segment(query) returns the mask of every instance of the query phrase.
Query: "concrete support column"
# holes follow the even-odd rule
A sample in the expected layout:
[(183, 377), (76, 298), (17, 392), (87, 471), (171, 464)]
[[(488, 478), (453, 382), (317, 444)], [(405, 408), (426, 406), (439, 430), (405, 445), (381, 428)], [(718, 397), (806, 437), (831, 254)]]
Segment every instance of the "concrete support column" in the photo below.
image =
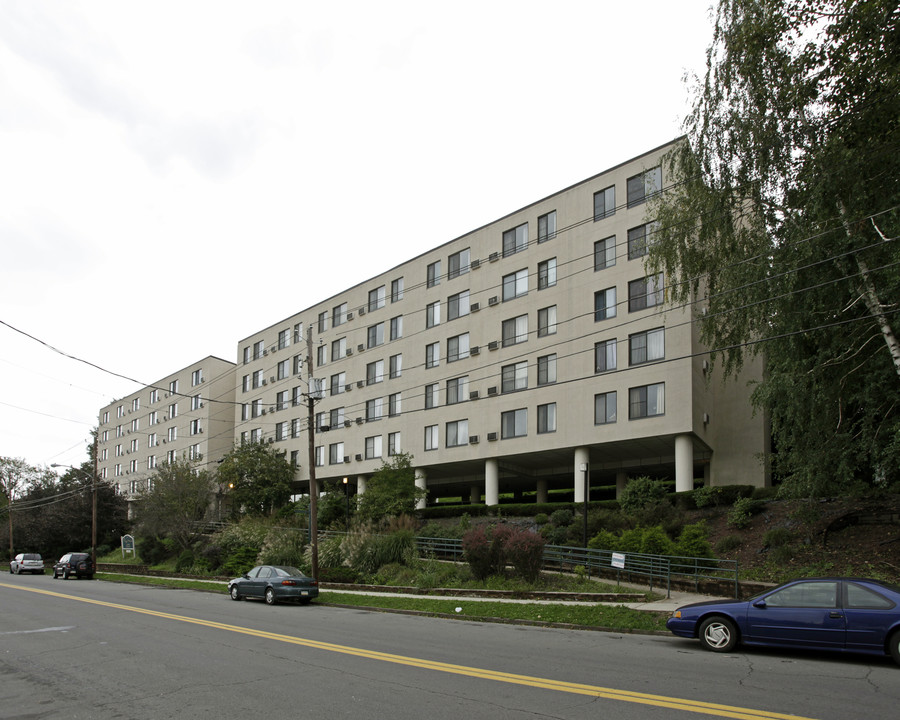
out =
[(587, 465), (589, 462), (589, 450), (586, 448), (576, 448), (574, 454), (573, 482), (574, 494), (574, 502), (580, 503), (585, 501), (585, 474), (582, 470), (582, 465)]
[(628, 478), (628, 474), (624, 471), (618, 471), (616, 474), (616, 499), (619, 499), (627, 484)]
[(474, 484), (470, 486), (469, 503), (472, 504), (479, 504), (481, 501), (481, 487)]
[[(415, 484), (417, 488), (426, 489), (427, 491), (427, 476), (425, 471), (420, 468), (416, 468), (415, 473)], [(416, 509), (424, 509), (426, 506), (426, 499), (424, 498), (417, 502)]]
[(356, 479), (357, 481), (357, 494), (362, 495), (365, 493), (367, 480), (367, 476), (363, 475), (358, 475)]
[(537, 503), (547, 503), (549, 498), (548, 489), (548, 483), (546, 479), (539, 479), (536, 486), (537, 498)]
[(686, 434), (676, 436), (675, 441), (675, 466), (676, 492), (688, 491), (693, 489), (693, 444), (692, 437)]
[(711, 465), (708, 461), (703, 467), (703, 481), (704, 487), (711, 487)]
[(497, 459), (490, 458), (485, 461), (485, 504), (488, 506), (495, 506), (499, 504), (499, 468)]

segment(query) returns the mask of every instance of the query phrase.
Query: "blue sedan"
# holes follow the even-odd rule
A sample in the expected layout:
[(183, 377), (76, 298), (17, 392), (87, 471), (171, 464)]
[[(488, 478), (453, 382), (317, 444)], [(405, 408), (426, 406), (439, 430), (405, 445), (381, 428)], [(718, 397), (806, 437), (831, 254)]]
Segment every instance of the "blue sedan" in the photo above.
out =
[(228, 585), (229, 594), (234, 601), (250, 598), (264, 599), (267, 604), (272, 605), (281, 600), (295, 601), (306, 605), (319, 594), (318, 581), (303, 574), (299, 569), (289, 566), (274, 566), (264, 565), (255, 567), (238, 578), (231, 580)]
[(847, 578), (816, 578), (792, 581), (745, 600), (710, 601), (690, 604), (679, 608), (667, 622), (667, 628), (677, 636), (699, 639), (702, 646), (714, 652), (729, 652), (739, 644), (792, 648), (819, 649), (890, 656), (900, 665), (900, 586), (867, 579)]

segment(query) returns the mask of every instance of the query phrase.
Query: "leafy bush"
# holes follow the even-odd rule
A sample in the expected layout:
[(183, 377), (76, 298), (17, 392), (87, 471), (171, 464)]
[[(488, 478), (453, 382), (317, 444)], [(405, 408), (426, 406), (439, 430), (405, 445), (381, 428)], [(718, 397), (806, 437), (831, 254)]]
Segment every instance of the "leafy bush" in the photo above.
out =
[(148, 565), (156, 565), (164, 562), (169, 555), (169, 548), (159, 537), (153, 536), (140, 537), (136, 542), (137, 550), (138, 554), (143, 562)]
[(249, 570), (257, 564), (258, 548), (254, 547), (245, 546), (232, 551), (223, 562), (222, 567), (226, 574), (233, 575), (241, 575)]
[(574, 515), (572, 511), (568, 509), (559, 509), (552, 512), (550, 516), (550, 523), (557, 527), (567, 527), (574, 522)]
[[(319, 541), (318, 546), (318, 559), (320, 568), (338, 568), (345, 565), (345, 557), (342, 549), (342, 545), (344, 540), (344, 536), (331, 536)], [(307, 565), (311, 563), (311, 548), (307, 548), (305, 555)]]
[(544, 540), (539, 534), (522, 529), (515, 529), (505, 537), (505, 556), (513, 567), (518, 575), (528, 582), (534, 582), (540, 574), (543, 558)]
[(342, 545), (342, 549), (350, 566), (364, 574), (373, 574), (381, 567), (393, 563), (408, 565), (415, 559), (415, 537), (411, 531), (406, 530), (384, 535), (376, 535), (364, 529), (348, 534)]
[(588, 543), (588, 548), (615, 551), (619, 550), (619, 536), (614, 533), (607, 530), (601, 530), (590, 539)]
[(713, 557), (712, 549), (708, 539), (709, 529), (704, 520), (684, 527), (679, 535), (676, 545), (676, 550), (677, 554), (687, 557), (709, 558)]
[(258, 562), (266, 564), (297, 566), (303, 564), (304, 552), (307, 536), (306, 530), (295, 529), (281, 529), (269, 532), (258, 556)]
[(741, 529), (748, 526), (753, 515), (760, 511), (764, 503), (748, 497), (740, 497), (734, 503), (728, 514), (727, 520), (727, 524), (736, 528)]
[(464, 557), (469, 565), (473, 575), (478, 580), (483, 580), (490, 576), (494, 569), (491, 552), (491, 541), (485, 526), (476, 526), (468, 531), (462, 538), (462, 545)]
[(181, 552), (176, 561), (174, 569), (176, 573), (186, 573), (190, 571), (195, 564), (195, 558), (194, 553), (190, 550), (185, 550)]
[(546, 525), (549, 521), (549, 516), (545, 513), (537, 513), (534, 517), (534, 523), (540, 526)]
[(716, 554), (723, 555), (737, 549), (743, 544), (743, 540), (740, 535), (732, 534), (721, 538), (716, 544), (715, 549)]
[(640, 510), (648, 506), (661, 504), (667, 502), (667, 495), (665, 483), (646, 476), (642, 476), (631, 480), (627, 483), (619, 498), (619, 503), (623, 511), (630, 513)]
[(657, 555), (671, 555), (675, 554), (675, 545), (663, 529), (660, 526), (641, 528), (640, 545), (639, 553)]
[(763, 537), (763, 546), (769, 548), (779, 548), (789, 544), (793, 538), (791, 531), (784, 527), (776, 527), (766, 531)]

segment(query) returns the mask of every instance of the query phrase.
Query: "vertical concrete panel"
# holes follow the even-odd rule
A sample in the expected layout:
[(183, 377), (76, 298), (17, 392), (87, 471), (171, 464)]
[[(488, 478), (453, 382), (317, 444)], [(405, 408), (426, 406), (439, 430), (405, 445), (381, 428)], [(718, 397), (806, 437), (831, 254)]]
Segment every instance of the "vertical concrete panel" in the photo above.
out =
[(499, 469), (497, 459), (490, 458), (485, 461), (485, 504), (489, 506), (494, 506), (499, 504)]
[(676, 491), (681, 492), (688, 491), (693, 489), (693, 444), (692, 437), (686, 434), (682, 434), (675, 437)]

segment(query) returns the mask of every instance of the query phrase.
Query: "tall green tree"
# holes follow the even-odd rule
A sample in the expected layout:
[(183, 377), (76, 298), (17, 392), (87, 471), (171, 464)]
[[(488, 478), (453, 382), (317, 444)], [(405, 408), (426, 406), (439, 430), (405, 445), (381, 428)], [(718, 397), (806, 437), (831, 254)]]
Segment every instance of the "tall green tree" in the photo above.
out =
[(415, 472), (412, 466), (412, 455), (404, 452), (391, 457), (367, 480), (365, 492), (357, 498), (357, 516), (364, 522), (381, 523), (389, 518), (413, 513), (418, 502), (426, 497), (428, 491), (415, 485)]
[(267, 444), (253, 442), (236, 445), (224, 458), (220, 464), (216, 473), (217, 481), (225, 488), (232, 505), (232, 511), (237, 514), (269, 515), (288, 504), (290, 500), (295, 469), (286, 457)]
[(136, 502), (135, 513), (135, 523), (137, 531), (145, 536), (170, 537), (181, 550), (190, 549), (204, 531), (203, 523), (212, 518), (215, 484), (210, 474), (205, 470), (197, 470), (194, 464), (185, 458), (159, 466), (152, 474), (147, 488), (141, 491)]
[(659, 222), (647, 269), (665, 272), (670, 301), (697, 304), (701, 335), (728, 372), (739, 370), (748, 353), (765, 353), (766, 378), (754, 391), (754, 404), (770, 413), (776, 452), (774, 468), (786, 491), (801, 496), (891, 485), (900, 479), (900, 345), (897, 338), (897, 312), (900, 307), (900, 255), (897, 242), (900, 220), (900, 12), (895, 0), (719, 0), (705, 76), (695, 85), (693, 110), (686, 121), (687, 139), (666, 159), (667, 177), (675, 183), (648, 208)]

